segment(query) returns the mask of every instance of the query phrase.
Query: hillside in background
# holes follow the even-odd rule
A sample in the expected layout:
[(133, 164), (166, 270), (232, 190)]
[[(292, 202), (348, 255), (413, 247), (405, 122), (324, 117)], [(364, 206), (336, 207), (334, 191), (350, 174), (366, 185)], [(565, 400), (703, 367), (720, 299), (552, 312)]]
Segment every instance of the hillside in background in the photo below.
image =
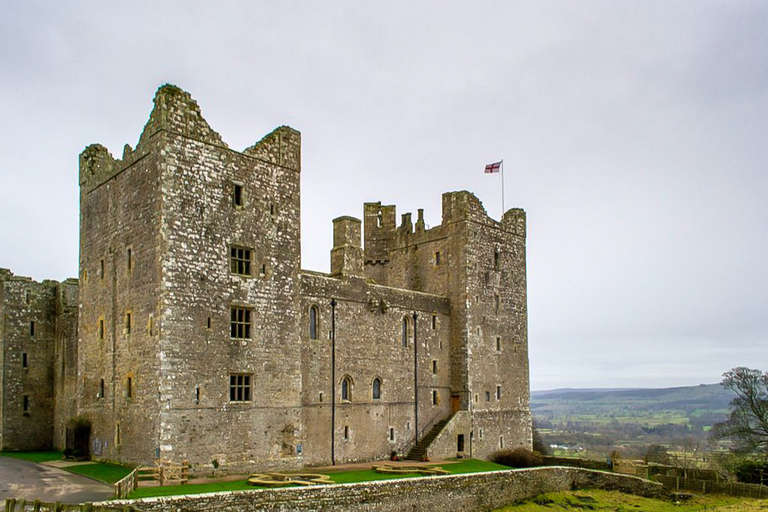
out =
[(673, 449), (684, 443), (707, 441), (707, 433), (713, 424), (726, 419), (734, 395), (719, 384), (701, 385), (697, 386), (655, 389), (565, 389), (531, 392), (531, 408), (535, 423), (545, 444), (552, 445), (554, 453), (601, 458), (614, 449), (631, 456), (641, 456), (649, 444), (661, 444)]

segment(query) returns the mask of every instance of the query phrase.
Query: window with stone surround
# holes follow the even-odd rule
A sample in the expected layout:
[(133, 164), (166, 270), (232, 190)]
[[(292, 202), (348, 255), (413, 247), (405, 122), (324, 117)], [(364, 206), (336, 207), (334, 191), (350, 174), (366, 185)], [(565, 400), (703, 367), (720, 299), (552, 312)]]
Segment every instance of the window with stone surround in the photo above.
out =
[(502, 386), (498, 385), (496, 387), (496, 399), (499, 400), (501, 399), (501, 387)]
[(130, 247), (126, 248), (126, 269), (129, 274), (132, 271), (133, 267), (132, 249), (133, 248)]
[(23, 354), (22, 352), (22, 368), (27, 369), (28, 367), (28, 355), (25, 351)]
[(313, 304), (309, 309), (309, 338), (313, 340), (318, 339), (319, 327), (319, 310), (318, 306)]
[(229, 379), (230, 379), (229, 388), (229, 400), (232, 402), (244, 402), (251, 401), (251, 374), (230, 374)]
[(130, 335), (131, 334), (132, 322), (132, 314), (129, 310), (125, 315), (125, 320), (124, 331), (126, 335)]
[(433, 390), (432, 393), (432, 404), (435, 405), (439, 405), (439, 394), (437, 390)]
[(231, 306), (231, 327), (230, 336), (234, 339), (251, 339), (251, 309), (239, 306)]
[(29, 397), (28, 395), (24, 395), (23, 398), (23, 411), (22, 411), (24, 415), (28, 415), (30, 410)]
[(252, 276), (252, 250), (249, 248), (238, 246), (230, 246), (230, 272), (237, 275), (248, 276)]
[(408, 315), (404, 315), (402, 319), (402, 328), (401, 339), (403, 347), (407, 347), (410, 345), (411, 333), (411, 320)]
[(342, 378), (341, 387), (341, 397), (342, 401), (352, 401), (352, 394), (353, 382), (351, 376), (346, 376)]
[(375, 401), (381, 399), (381, 379), (377, 377), (377, 378), (374, 379), (372, 386), (372, 397)]

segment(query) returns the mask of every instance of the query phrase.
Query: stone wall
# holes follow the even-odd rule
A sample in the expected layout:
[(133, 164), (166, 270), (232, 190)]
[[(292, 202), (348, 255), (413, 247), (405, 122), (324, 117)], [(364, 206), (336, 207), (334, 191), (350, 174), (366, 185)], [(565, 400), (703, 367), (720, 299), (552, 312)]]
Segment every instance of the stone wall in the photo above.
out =
[(53, 375), (54, 345), (56, 338), (56, 316), (55, 297), (58, 283), (52, 281), (36, 282), (27, 277), (15, 276), (4, 268), (0, 276), (0, 351), (2, 359), (2, 393), (0, 397), (0, 450), (34, 450), (51, 448), (53, 444)]
[(664, 499), (667, 495), (661, 484), (633, 477), (575, 468), (549, 467), (523, 470), (515, 470), (463, 475), (453, 475), (326, 486), (221, 493), (193, 496), (185, 496), (108, 502), (112, 505), (131, 505), (140, 511), (256, 511), (325, 510), (393, 512), (409, 511), (466, 512), (495, 510), (518, 501), (528, 500), (542, 493), (565, 491), (587, 488), (614, 490), (647, 497)]

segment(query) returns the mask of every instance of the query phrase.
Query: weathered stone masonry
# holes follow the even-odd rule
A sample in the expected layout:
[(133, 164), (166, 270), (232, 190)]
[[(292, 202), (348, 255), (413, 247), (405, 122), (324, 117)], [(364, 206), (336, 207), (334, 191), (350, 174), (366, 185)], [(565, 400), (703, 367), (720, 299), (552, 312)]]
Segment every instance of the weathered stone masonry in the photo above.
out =
[[(389, 457), (390, 452), (407, 453), (437, 425), (443, 430), (424, 451), (430, 456), (485, 456), (503, 447), (530, 445), (525, 257), (525, 213), (518, 209), (507, 210), (500, 222), (490, 219), (478, 199), (467, 191), (443, 194), (442, 224), (427, 230), (421, 209), (415, 223), (408, 212), (397, 226), (395, 206), (365, 203), (363, 221), (348, 216), (335, 219), (330, 274), (300, 269), (300, 209), (301, 135), (283, 126), (240, 153), (229, 148), (203, 118), (196, 102), (185, 92), (168, 84), (157, 91), (153, 110), (135, 148), (126, 145), (121, 159), (114, 159), (103, 146), (91, 145), (80, 156), (81, 215), (79, 297), (75, 281), (26, 285), (50, 291), (40, 301), (40, 335), (51, 341), (39, 345), (45, 355), (44, 395), (33, 402), (48, 414), (41, 424), (48, 438), (30, 444), (63, 446), (65, 421), (79, 413), (92, 421), (91, 449), (95, 457), (141, 464), (158, 457), (191, 461), (197, 471), (235, 471), (256, 466), (282, 468)], [(19, 399), (18, 344), (32, 341), (21, 331), (33, 312), (23, 309), (10, 272), (2, 276), (4, 321), (0, 323), (4, 374), (15, 375), (0, 390), (3, 405)], [(27, 447), (11, 434), (21, 420), (3, 412), (3, 448)]]

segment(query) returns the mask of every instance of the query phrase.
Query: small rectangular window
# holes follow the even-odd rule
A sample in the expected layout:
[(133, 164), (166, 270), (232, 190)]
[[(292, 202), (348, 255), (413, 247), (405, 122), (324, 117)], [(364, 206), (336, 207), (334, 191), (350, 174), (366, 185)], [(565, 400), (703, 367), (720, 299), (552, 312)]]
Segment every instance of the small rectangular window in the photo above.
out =
[(496, 337), (496, 351), (499, 352), (501, 351), (501, 339), (500, 337)]
[(25, 351), (23, 354), (22, 352), (22, 368), (28, 368), (28, 355)]
[(438, 362), (437, 360), (433, 360), (432, 363), (432, 371), (433, 375), (436, 375), (438, 372)]
[(99, 339), (103, 340), (105, 336), (105, 328), (104, 321), (103, 319), (99, 319)]
[(243, 185), (239, 184), (233, 184), (233, 196), (232, 194), (233, 201), (233, 205), (236, 207), (242, 207), (244, 203), (243, 190)]
[(251, 374), (230, 374), (229, 396), (229, 400), (233, 402), (245, 402), (251, 400)]
[(344, 426), (344, 432), (343, 437), (345, 441), (348, 441), (349, 439), (349, 428), (348, 426)]
[(490, 393), (489, 391), (485, 391), (485, 401), (488, 402), (490, 401)]
[(211, 329), (211, 317), (209, 317), (211, 316), (207, 317), (207, 329)]
[(30, 296), (29, 291), (25, 291), (25, 302), (26, 304), (30, 304)]
[(120, 445), (122, 444), (122, 440), (120, 423), (116, 421), (115, 426), (115, 443), (116, 445)]
[(30, 324), (30, 336), (34, 336), (35, 334), (35, 321), (31, 321)]
[(100, 278), (103, 279), (104, 279), (105, 275), (105, 264), (104, 259), (101, 259), (100, 262)]
[(132, 380), (133, 380), (131, 376), (128, 376), (126, 382), (126, 398), (130, 398), (129, 399), (133, 397), (133, 385)]
[(390, 426), (389, 433), (389, 441), (394, 441), (395, 439), (395, 433), (394, 428), (391, 428)]
[(441, 261), (441, 255), (440, 251), (436, 251), (434, 257), (434, 261), (436, 266), (440, 265)]
[(432, 320), (431, 322), (432, 330), (436, 330), (437, 324), (437, 315), (432, 315)]
[(251, 339), (251, 310), (243, 307), (233, 307), (231, 309), (231, 338), (238, 339)]
[(230, 249), (230, 272), (233, 274), (248, 276), (252, 275), (251, 269), (252, 255), (252, 251), (248, 248), (232, 246)]
[(495, 294), (494, 296), (495, 308), (495, 313), (498, 314), (500, 309), (500, 299), (498, 294)]
[(125, 334), (130, 336), (131, 332), (131, 323), (132, 325), (131, 316), (132, 316), (130, 312), (127, 312), (125, 316)]
[(439, 397), (438, 392), (437, 390), (433, 390), (432, 393), (432, 404), (434, 405), (438, 405), (439, 403)]
[(30, 409), (29, 401), (29, 397), (28, 395), (24, 395), (23, 398), (23, 413), (28, 413)]
[(132, 269), (132, 250), (131, 248), (127, 248), (126, 253), (126, 268), (129, 273)]
[(496, 399), (499, 400), (501, 399), (501, 387), (502, 386), (498, 385), (496, 387)]
[(500, 253), (498, 249), (497, 248), (494, 252), (494, 269), (498, 270), (499, 269), (500, 261)]

